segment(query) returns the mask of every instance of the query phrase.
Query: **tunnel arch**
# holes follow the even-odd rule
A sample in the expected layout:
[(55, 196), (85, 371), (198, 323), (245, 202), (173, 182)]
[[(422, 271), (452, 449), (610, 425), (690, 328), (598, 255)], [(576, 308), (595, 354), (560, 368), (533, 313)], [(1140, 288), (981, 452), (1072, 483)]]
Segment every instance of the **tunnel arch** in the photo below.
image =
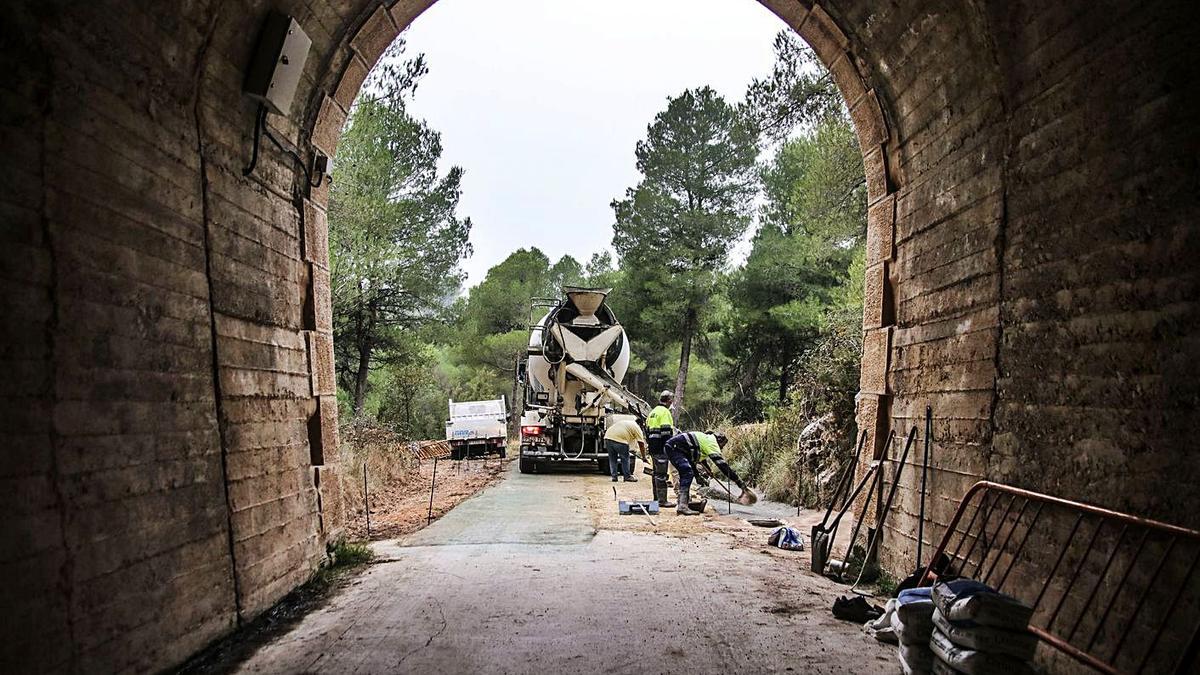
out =
[[(894, 390), (889, 375), (897, 317), (897, 291), (901, 281), (897, 258), (897, 199), (905, 188), (904, 169), (921, 161), (925, 147), (905, 142), (909, 126), (918, 136), (933, 125), (954, 131), (949, 121), (919, 119), (933, 105), (949, 110), (952, 102), (970, 106), (976, 124), (997, 124), (1004, 110), (994, 45), (989, 43), (988, 21), (977, 7), (956, 6), (952, 11), (930, 11), (924, 14), (924, 24), (910, 28), (908, 59), (920, 40), (927, 38), (918, 32), (938, 25), (939, 44), (953, 52), (988, 54), (990, 60), (968, 78), (936, 77), (928, 88), (914, 95), (910, 92), (931, 64), (914, 67), (906, 59), (897, 66), (886, 62), (869, 48), (873, 36), (867, 28), (887, 19), (849, 2), (847, 8), (792, 0), (756, 0), (805, 40), (830, 72), (846, 104), (862, 150), (868, 196), (867, 264), (864, 299), (864, 349), (857, 408), (857, 426), (870, 437), (873, 452), (863, 458), (862, 467), (889, 451), (889, 443), (899, 444), (892, 429), (915, 422), (917, 414), (910, 411), (893, 418)], [(314, 86), (303, 117), (314, 152), (335, 157), (337, 141), (364, 80), (390, 44), (438, 0), (402, 0), (393, 4), (368, 4), (329, 58), (325, 76)], [(316, 190), (305, 203), (306, 218), (316, 218), (315, 228), (324, 230), (328, 191)], [(967, 177), (989, 185), (974, 188), (978, 192), (1003, 192), (1003, 176)], [(976, 480), (986, 477), (983, 469), (963, 473)], [(984, 440), (991, 430), (975, 430), (974, 442)], [(892, 101), (902, 94), (906, 107), (896, 110)], [(911, 537), (914, 529), (907, 523), (896, 531)], [(898, 68), (909, 77), (898, 81), (893, 72)], [(968, 86), (975, 89), (973, 101), (963, 94)], [(858, 20), (833, 18), (847, 11)], [(995, 362), (997, 355), (988, 352), (981, 360)], [(934, 65), (954, 69), (951, 60)], [(1003, 150), (994, 142), (989, 150), (998, 154)], [(928, 167), (919, 166), (918, 174), (928, 173)], [(316, 235), (327, 242), (327, 232)], [(323, 377), (332, 382), (332, 372)], [(906, 553), (896, 551), (897, 560)]]
[[(8, 375), (0, 434), (9, 448), (0, 564), (13, 589), (7, 606), (14, 634), (0, 646), (0, 664), (66, 670), (155, 670), (166, 668), (265, 610), (308, 577), (340, 530), (340, 474), (332, 456), (337, 430), (323, 187), (310, 192), (288, 155), (268, 149), (252, 177), (243, 176), (257, 106), (242, 96), (240, 84), (267, 3), (14, 0), (0, 23), (0, 136), (11, 160), (0, 188), (0, 358)], [(931, 479), (933, 537), (971, 481), (985, 477), (1192, 526), (1200, 524), (1192, 434), (1200, 392), (1199, 193), (1200, 130), (1192, 119), (1200, 101), (1193, 47), (1199, 36), (1187, 2), (939, 0), (924, 2), (760, 0), (808, 42), (838, 80), (863, 146), (870, 201), (859, 426), (879, 439), (908, 428), (933, 406), (937, 444)], [(314, 40), (295, 106), (270, 124), (310, 164), (316, 148), (332, 154), (348, 107), (373, 61), (432, 0), (278, 0), (272, 6), (296, 17)], [(912, 562), (915, 496), (910, 473), (886, 533), (884, 561), (895, 570)]]

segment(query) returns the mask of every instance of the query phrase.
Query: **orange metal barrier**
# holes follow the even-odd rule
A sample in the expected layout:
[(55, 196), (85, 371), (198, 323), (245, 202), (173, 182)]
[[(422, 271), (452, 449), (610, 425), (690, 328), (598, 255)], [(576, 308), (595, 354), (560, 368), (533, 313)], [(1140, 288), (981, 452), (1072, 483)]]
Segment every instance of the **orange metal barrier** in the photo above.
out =
[(1195, 574), (1200, 558), (1200, 532), (1152, 520), (984, 480), (967, 490), (925, 572), (925, 585), (933, 583), (936, 567), (952, 574), (974, 578), (1034, 606), (1030, 629), (1048, 646), (1103, 673), (1192, 673), (1200, 671), (1200, 581)]

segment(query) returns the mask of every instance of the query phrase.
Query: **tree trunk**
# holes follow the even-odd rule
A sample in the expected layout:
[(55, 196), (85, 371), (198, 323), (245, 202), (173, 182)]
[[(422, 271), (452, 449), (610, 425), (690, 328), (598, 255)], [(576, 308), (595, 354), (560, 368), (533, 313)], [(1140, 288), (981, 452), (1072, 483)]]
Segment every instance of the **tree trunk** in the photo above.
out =
[(361, 413), (366, 394), (370, 365), (370, 361), (373, 349), (373, 333), (375, 326), (375, 317), (374, 308), (367, 309), (368, 315), (365, 324), (360, 323), (360, 329), (358, 337), (358, 346), (359, 358), (355, 376), (355, 382), (353, 402), (353, 412), (356, 417)]
[(758, 379), (763, 355), (763, 349), (760, 344), (754, 348), (747, 363), (743, 365), (741, 375), (738, 380), (738, 390), (736, 394), (735, 410), (747, 421), (757, 420), (760, 411), (757, 396)]
[(787, 404), (789, 390), (791, 370), (790, 369), (790, 363), (785, 362), (781, 367), (779, 382), (779, 403), (781, 406)]
[(689, 368), (693, 337), (696, 329), (697, 318), (695, 308), (689, 308), (686, 313), (683, 327), (680, 358), (674, 391), (675, 397), (671, 407), (672, 415), (678, 417), (683, 404)]
[(353, 411), (356, 417), (361, 413), (365, 398), (368, 378), (371, 349), (369, 341), (360, 344), (359, 351), (359, 359), (355, 375), (355, 384), (353, 404)]

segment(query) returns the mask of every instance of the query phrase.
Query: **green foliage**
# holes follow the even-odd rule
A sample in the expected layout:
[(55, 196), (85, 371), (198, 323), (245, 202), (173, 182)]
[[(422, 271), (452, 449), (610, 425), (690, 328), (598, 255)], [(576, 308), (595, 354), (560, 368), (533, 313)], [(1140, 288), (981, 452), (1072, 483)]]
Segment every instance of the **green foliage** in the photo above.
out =
[(390, 48), (383, 68), (375, 72), (364, 87), (371, 94), (357, 100), (340, 141), (329, 210), (331, 278), (337, 373), (341, 384), (352, 393), (350, 403), (355, 413), (363, 408), (371, 369), (380, 358), (403, 361), (405, 344), (413, 330), (438, 319), (446, 300), (462, 282), (457, 263), (470, 254), (470, 220), (456, 217), (463, 171), (458, 166), (439, 176), (437, 166), (442, 150), (439, 134), (409, 114), (404, 103), (424, 69), (422, 58), (396, 64), (404, 47), (402, 41)]
[(819, 119), (845, 106), (830, 74), (821, 64), (812, 50), (791, 30), (783, 30), (775, 37), (774, 48), (776, 59), (772, 72), (768, 77), (755, 79), (748, 88), (742, 108), (745, 116), (754, 122), (762, 136), (773, 141), (780, 141), (786, 138), (798, 127), (812, 125)]
[[(347, 458), (345, 465), (361, 467), (374, 454), (389, 461), (383, 447), (406, 439), (442, 438), (447, 399), (474, 400), (512, 394), (514, 367), (542, 310), (529, 312), (533, 298), (559, 298), (564, 284), (614, 288), (608, 300), (634, 343), (627, 385), (650, 400), (662, 389), (677, 390), (677, 419), (686, 429), (730, 428), (732, 444), (727, 453), (741, 473), (773, 499), (812, 506), (828, 496), (830, 476), (850, 453), (860, 354), (866, 199), (862, 162), (853, 128), (833, 82), (811, 52), (788, 32), (776, 39), (777, 62), (769, 76), (751, 82), (743, 102), (732, 105), (706, 86), (670, 98), (635, 149), (641, 180), (613, 203), (616, 259), (605, 250), (583, 262), (568, 255), (554, 261), (536, 247), (519, 249), (491, 268), (478, 284), (459, 297), (457, 263), (468, 251), (469, 222), (455, 216), (462, 170), (454, 169), (439, 177), (434, 168), (441, 149), (436, 135), (403, 108), (425, 69), (423, 60), (385, 59), (392, 71), (366, 89), (374, 97), (359, 102), (339, 151), (339, 173), (331, 219), (338, 329), (339, 399), (388, 429), (384, 437), (356, 427), (345, 434), (346, 445), (378, 449)], [(367, 394), (356, 400), (358, 340), (363, 320), (375, 316)], [(385, 305), (391, 313), (381, 322), (367, 299), (397, 289), (406, 291)], [(731, 269), (729, 255), (754, 223), (748, 258)]]
[(335, 567), (366, 564), (374, 558), (374, 553), (367, 544), (360, 542), (354, 542), (340, 541), (333, 545), (328, 552), (330, 561), (330, 566)]
[(635, 315), (634, 322), (640, 330), (636, 339), (661, 347), (677, 338), (682, 344), (675, 384), (676, 406), (683, 406), (693, 343), (697, 334), (705, 330), (709, 302), (717, 288), (730, 249), (749, 226), (752, 200), (757, 188), (755, 161), (758, 151), (756, 129), (736, 109), (707, 86), (669, 99), (666, 110), (659, 113), (636, 148), (637, 166), (643, 177), (640, 183), (627, 191), (625, 199), (612, 202), (615, 218), (613, 246), (621, 257), (624, 279), (623, 289)]
[(866, 197), (861, 156), (850, 122), (839, 109), (823, 115), (814, 127), (783, 143), (761, 173), (765, 202), (761, 212), (761, 223), (745, 265), (732, 274), (729, 294), (734, 310), (725, 326), (724, 348), (734, 367), (729, 377), (737, 383), (731, 412), (740, 419), (761, 419), (771, 399), (781, 406), (787, 402), (806, 350), (814, 350), (830, 329), (830, 315), (849, 310), (861, 311), (861, 297), (846, 292), (854, 272), (850, 267), (863, 249), (866, 223)]

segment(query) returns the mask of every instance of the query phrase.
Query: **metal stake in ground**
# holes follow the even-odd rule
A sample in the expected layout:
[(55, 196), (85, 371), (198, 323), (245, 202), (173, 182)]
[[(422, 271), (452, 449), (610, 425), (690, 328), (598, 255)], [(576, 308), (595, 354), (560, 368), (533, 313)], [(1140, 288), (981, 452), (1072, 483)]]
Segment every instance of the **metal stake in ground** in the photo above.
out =
[(923, 563), (923, 536), (927, 487), (927, 470), (930, 459), (932, 436), (932, 407), (927, 405), (925, 413), (924, 449), (922, 465), (917, 544), (917, 556), (916, 565), (919, 570)]
[(363, 483), (364, 505), (364, 512), (366, 520), (366, 537), (369, 541), (371, 534), (369, 512), (368, 483), (368, 471), (366, 462), (364, 460), (363, 469)]
[(432, 509), (434, 498), (434, 492), (436, 483), (437, 463), (439, 458), (435, 457), (434, 460), (433, 470), (431, 482), (430, 497), (427, 518), (427, 525), (432, 522)]

